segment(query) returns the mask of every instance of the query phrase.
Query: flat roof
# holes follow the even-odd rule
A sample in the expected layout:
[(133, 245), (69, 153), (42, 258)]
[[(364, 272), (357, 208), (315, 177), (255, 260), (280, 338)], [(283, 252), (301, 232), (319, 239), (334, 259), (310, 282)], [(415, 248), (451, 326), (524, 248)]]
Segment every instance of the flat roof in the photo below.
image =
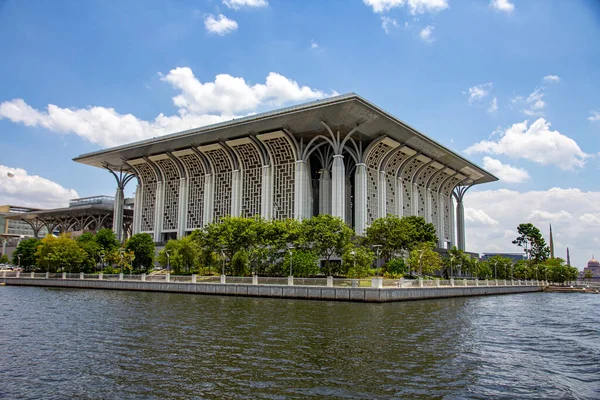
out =
[(453, 151), (443, 146), (394, 116), (354, 93), (350, 93), (320, 100), (240, 118), (118, 146), (81, 155), (73, 159), (77, 162), (101, 168), (106, 164), (116, 168), (129, 169), (123, 161), (180, 150), (201, 145), (244, 137), (249, 135), (276, 131), (284, 128), (300, 137), (310, 137), (322, 133), (324, 128), (320, 121), (325, 122), (333, 129), (345, 128), (349, 130), (360, 124), (356, 138), (371, 140), (383, 135), (387, 136), (470, 178), (472, 182), (483, 183), (497, 181), (497, 177)]

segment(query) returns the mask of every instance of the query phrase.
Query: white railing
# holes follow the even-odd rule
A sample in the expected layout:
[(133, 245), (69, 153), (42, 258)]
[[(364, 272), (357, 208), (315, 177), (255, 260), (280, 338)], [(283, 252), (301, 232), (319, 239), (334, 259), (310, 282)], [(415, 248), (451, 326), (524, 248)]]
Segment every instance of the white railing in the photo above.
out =
[(115, 274), (57, 273), (49, 273), (45, 272), (39, 273), (16, 271), (0, 271), (0, 278), (60, 279), (124, 281), (166, 282), (177, 283), (194, 283), (262, 285), (289, 285), (300, 286), (365, 288), (369, 287), (398, 288), (416, 288), (483, 287), (510, 286), (533, 286), (548, 285), (548, 282), (532, 280), (505, 280), (483, 279), (465, 279), (461, 278), (447, 279), (412, 279), (402, 278), (398, 279), (376, 278), (355, 279), (324, 277), (311, 278), (281, 277), (267, 277), (255, 276), (245, 277), (223, 276), (173, 275), (168, 273), (147, 275), (148, 274)]

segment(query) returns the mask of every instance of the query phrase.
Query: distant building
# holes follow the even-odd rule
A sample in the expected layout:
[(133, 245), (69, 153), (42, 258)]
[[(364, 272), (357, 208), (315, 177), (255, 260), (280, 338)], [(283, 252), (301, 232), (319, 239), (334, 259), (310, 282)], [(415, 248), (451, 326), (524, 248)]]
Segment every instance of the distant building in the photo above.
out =
[(589, 271), (591, 272), (593, 277), (600, 277), (600, 262), (593, 257), (592, 255), (592, 259), (588, 261), (587, 265), (584, 269), (581, 276), (585, 276), (586, 272)]
[[(56, 234), (69, 232), (78, 235), (84, 232), (96, 232), (103, 228), (113, 228), (114, 198), (109, 196), (95, 196), (70, 200), (69, 207), (43, 210), (31, 209), (16, 213), (9, 213), (5, 218), (20, 225), (29, 227), (28, 236), (39, 238), (43, 237), (49, 232)], [(133, 208), (131, 202), (125, 201), (122, 218), (123, 223), (122, 230), (125, 234), (124, 238), (130, 237), (133, 219)]]
[(511, 259), (514, 263), (515, 262), (522, 260), (526, 260), (526, 255), (522, 253), (482, 253), (480, 258), (484, 260), (487, 260), (495, 256), (499, 256)]
[[(10, 205), (1, 205), (0, 210), (0, 254), (10, 255), (21, 239), (35, 236), (33, 230), (28, 223), (19, 219), (11, 218), (25, 213), (39, 211), (39, 209), (27, 207)], [(42, 231), (41, 234), (46, 234), (48, 231)]]

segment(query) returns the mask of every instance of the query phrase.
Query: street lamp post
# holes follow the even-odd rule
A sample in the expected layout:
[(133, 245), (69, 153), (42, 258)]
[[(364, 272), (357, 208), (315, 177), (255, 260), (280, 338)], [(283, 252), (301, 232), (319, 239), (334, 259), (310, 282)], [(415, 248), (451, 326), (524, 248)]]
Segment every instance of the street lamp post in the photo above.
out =
[(17, 254), (18, 260), (18, 268), (20, 271), (21, 263), (21, 258), (22, 254)]
[(225, 252), (223, 248), (221, 251), (223, 261), (222, 266), (222, 276), (225, 276)]
[(376, 276), (379, 276), (380, 264), (380, 252), (382, 245), (377, 244), (372, 246), (376, 248), (377, 260), (377, 265)]
[(292, 277), (293, 275), (293, 271), (292, 266), (293, 256), (292, 249), (294, 249), (294, 246), (290, 245), (288, 248), (289, 253), (290, 257), (290, 270), (289, 277)]
[(453, 256), (452, 254), (450, 257), (450, 270), (451, 268), (450, 275), (451, 280), (453, 277), (453, 262), (455, 258), (454, 254)]
[(494, 266), (494, 275), (496, 281), (497, 279), (497, 265), (498, 261), (495, 261)]
[(170, 270), (170, 250), (165, 250), (165, 253), (167, 257), (167, 271), (169, 274)]
[(123, 274), (123, 266), (124, 250), (122, 249), (119, 250), (120, 258), (120, 273)]

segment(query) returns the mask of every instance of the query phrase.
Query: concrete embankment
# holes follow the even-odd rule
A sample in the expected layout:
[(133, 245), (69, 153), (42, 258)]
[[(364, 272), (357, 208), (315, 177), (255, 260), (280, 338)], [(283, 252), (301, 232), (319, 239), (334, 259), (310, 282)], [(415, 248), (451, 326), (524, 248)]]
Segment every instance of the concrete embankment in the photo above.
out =
[(0, 282), (9, 285), (93, 289), (182, 293), (212, 295), (221, 295), (301, 299), (369, 302), (391, 302), (443, 298), (508, 294), (544, 291), (542, 286), (488, 286), (466, 287), (384, 288), (370, 288), (299, 286), (205, 283), (117, 281), (70, 279), (0, 278)]

